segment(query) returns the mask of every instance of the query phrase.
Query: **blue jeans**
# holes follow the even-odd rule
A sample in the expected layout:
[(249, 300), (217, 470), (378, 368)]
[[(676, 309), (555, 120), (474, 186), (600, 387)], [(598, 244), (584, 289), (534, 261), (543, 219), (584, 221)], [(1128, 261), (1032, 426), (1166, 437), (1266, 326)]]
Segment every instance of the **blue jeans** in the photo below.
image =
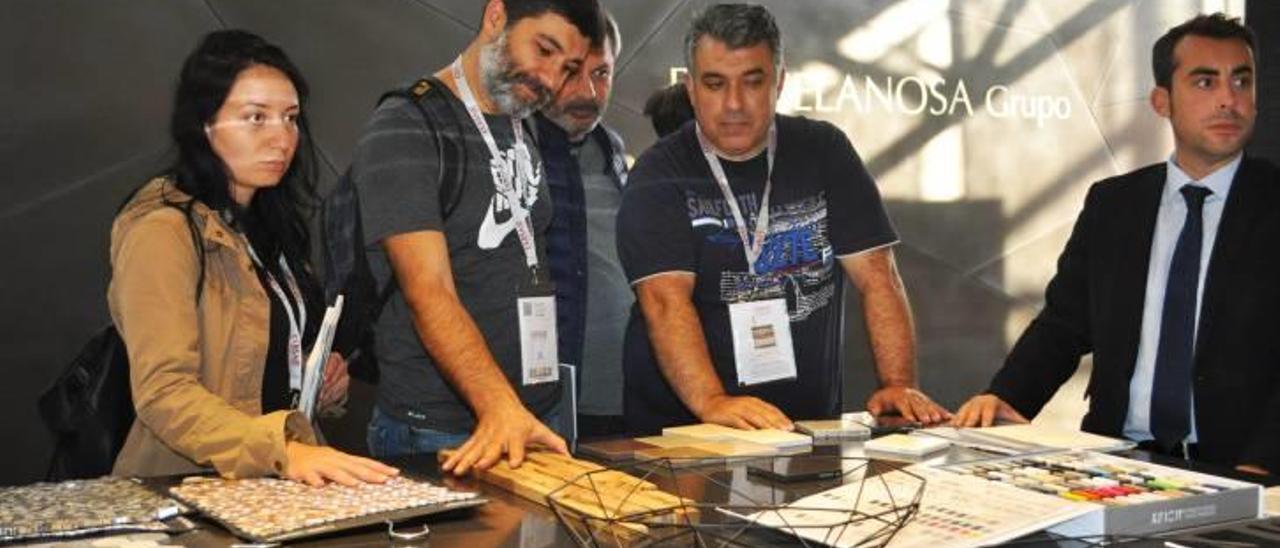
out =
[[(400, 421), (384, 413), (375, 404), (367, 431), (367, 441), (371, 455), (376, 458), (381, 458), (424, 453), (433, 453), (445, 449), (459, 447), (471, 436), (471, 432), (456, 433), (416, 427)], [(560, 412), (557, 408), (538, 419), (567, 440), (564, 433), (557, 430)]]

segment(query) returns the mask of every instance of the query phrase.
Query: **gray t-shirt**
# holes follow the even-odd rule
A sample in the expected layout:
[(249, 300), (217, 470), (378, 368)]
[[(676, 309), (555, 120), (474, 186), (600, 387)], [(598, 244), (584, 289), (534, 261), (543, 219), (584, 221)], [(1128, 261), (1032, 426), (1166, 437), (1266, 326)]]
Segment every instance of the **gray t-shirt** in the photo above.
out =
[(583, 352), (582, 386), (580, 390), (579, 413), (589, 415), (622, 415), (622, 350), (625, 331), (633, 296), (617, 254), (615, 226), (616, 215), (621, 202), (621, 190), (612, 177), (606, 174), (607, 158), (596, 139), (588, 138), (582, 146), (574, 148), (584, 188), (587, 230), (588, 295)]
[[(374, 113), (357, 144), (350, 170), (359, 198), (367, 255), (372, 273), (381, 288), (393, 274), (381, 241), (390, 236), (422, 230), (443, 231), (447, 241), (452, 275), (460, 301), (478, 327), (503, 372), (529, 410), (540, 417), (552, 410), (560, 397), (558, 382), (522, 387), (520, 343), (516, 305), (519, 292), (530, 287), (531, 277), (507, 201), (497, 196), (490, 174), (489, 151), (460, 101), (446, 88), (443, 99), (430, 97), (421, 104), (442, 123), (436, 129), (456, 143), (464, 143), (461, 197), (447, 218), (443, 218), (440, 192), (442, 173), (434, 134), (429, 133), (420, 111), (405, 99), (393, 98), (384, 102)], [(435, 362), (422, 344), (413, 323), (413, 315), (401, 291), (394, 292), (375, 324), (376, 348), (380, 371), (376, 405), (388, 415), (418, 427), (453, 432), (469, 432), (475, 425), (473, 412), (438, 370)], [(524, 138), (534, 158), (535, 176), (522, 191), (520, 208), (531, 209), (539, 264), (545, 266), (545, 234), (553, 212), (536, 148), (527, 134)], [(485, 116), (500, 150), (510, 154), (514, 140), (509, 116)]]

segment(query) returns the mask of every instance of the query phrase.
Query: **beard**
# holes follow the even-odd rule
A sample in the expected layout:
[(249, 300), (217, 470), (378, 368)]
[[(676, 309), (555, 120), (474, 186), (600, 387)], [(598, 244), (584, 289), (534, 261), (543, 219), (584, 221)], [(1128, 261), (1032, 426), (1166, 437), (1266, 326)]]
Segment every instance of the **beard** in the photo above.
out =
[[(507, 34), (504, 30), (498, 39), (481, 47), (479, 65), (482, 82), (490, 98), (501, 112), (516, 118), (524, 118), (550, 103), (553, 97), (553, 93), (536, 78), (514, 66), (511, 58), (507, 41)], [(535, 96), (530, 100), (522, 100), (516, 90), (517, 85), (525, 85)]]
[(572, 100), (564, 104), (553, 104), (547, 107), (544, 114), (573, 138), (579, 138), (594, 129), (601, 119), (605, 107), (601, 101), (585, 98)]

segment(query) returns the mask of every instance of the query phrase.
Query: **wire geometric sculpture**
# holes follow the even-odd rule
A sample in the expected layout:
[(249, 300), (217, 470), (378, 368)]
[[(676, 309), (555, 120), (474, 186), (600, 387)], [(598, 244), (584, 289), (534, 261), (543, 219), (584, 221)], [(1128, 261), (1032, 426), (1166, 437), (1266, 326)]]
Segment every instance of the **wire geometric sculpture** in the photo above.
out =
[[(547, 495), (546, 500), (563, 528), (582, 547), (613, 547), (686, 545), (703, 547), (780, 545), (809, 546), (835, 544), (864, 547), (885, 547), (919, 510), (927, 480), (894, 464), (862, 458), (808, 455), (750, 458), (750, 462), (775, 466), (782, 459), (819, 458), (839, 462), (840, 477), (803, 483), (748, 481), (744, 466), (725, 467), (725, 458), (705, 459), (664, 458), (637, 462), (621, 470), (605, 469), (584, 473)], [(793, 505), (796, 499), (855, 482), (852, 507), (805, 507)], [(645, 495), (657, 487), (677, 496), (659, 501)], [(630, 472), (634, 478), (629, 485), (617, 482), (618, 471)], [(873, 491), (877, 496), (863, 496)]]

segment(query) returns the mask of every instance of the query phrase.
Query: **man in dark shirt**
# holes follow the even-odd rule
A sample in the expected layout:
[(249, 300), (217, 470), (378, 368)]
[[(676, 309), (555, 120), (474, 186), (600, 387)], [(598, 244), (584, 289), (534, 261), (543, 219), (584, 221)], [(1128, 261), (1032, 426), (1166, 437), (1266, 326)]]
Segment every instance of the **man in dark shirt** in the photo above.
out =
[(626, 418), (631, 431), (646, 432), (697, 420), (742, 428), (791, 428), (791, 419), (828, 418), (840, 414), (841, 270), (860, 292), (881, 385), (865, 405), (875, 414), (896, 410), (909, 419), (935, 423), (950, 415), (916, 388), (914, 335), (910, 311), (891, 251), (898, 239), (882, 206), (877, 189), (846, 137), (831, 124), (774, 114), (783, 79), (781, 38), (772, 16), (762, 6), (716, 5), (699, 14), (686, 38), (687, 84), (697, 121), (664, 138), (636, 161), (618, 219), (620, 258), (637, 296), (625, 341)]
[(589, 438), (622, 433), (622, 349), (626, 320), (633, 298), (617, 256), (615, 221), (626, 176), (625, 149), (620, 135), (600, 122), (611, 96), (614, 66), (621, 49), (621, 36), (615, 21), (606, 15), (603, 46), (591, 49), (579, 74), (567, 81), (554, 102), (532, 118), (554, 208), (548, 235), (548, 252), (552, 279), (555, 283), (560, 362), (578, 367), (578, 437)]
[[(357, 144), (350, 172), (358, 194), (370, 268), (380, 288), (393, 279), (399, 288), (383, 309), (374, 328), (381, 376), (368, 442), (374, 455), (385, 456), (460, 448), (441, 468), (461, 475), (473, 467), (487, 468), (506, 454), (512, 466), (520, 465), (526, 443), (537, 443), (565, 452), (565, 442), (543, 423), (553, 423), (559, 398), (552, 299), (546, 269), (545, 232), (552, 216), (541, 164), (519, 121), (551, 101), (558, 89), (579, 70), (591, 45), (602, 41), (602, 20), (596, 0), (487, 0), (478, 35), (457, 59), (420, 88), (438, 91), (417, 100), (391, 99), (379, 106)], [(457, 203), (445, 207), (440, 196), (448, 173), (462, 173)], [(446, 142), (461, 149), (462, 166), (443, 166), (454, 159), (436, 146)]]

